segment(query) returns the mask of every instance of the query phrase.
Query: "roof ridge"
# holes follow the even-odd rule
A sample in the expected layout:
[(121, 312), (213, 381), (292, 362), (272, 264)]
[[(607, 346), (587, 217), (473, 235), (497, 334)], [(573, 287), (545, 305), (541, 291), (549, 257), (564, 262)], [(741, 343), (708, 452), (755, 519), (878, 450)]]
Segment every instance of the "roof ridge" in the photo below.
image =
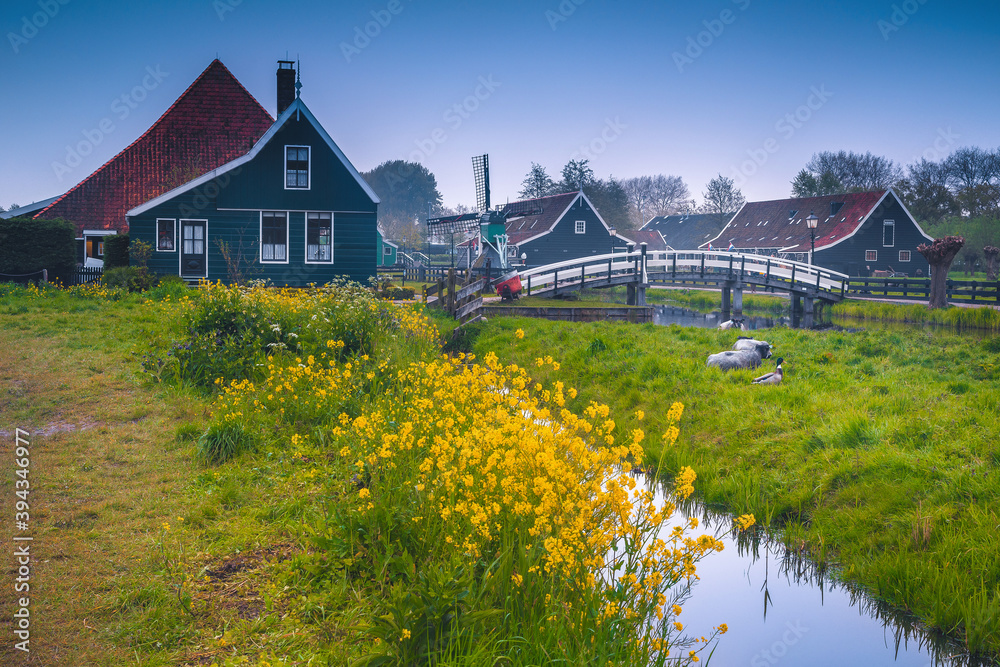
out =
[(221, 61), (216, 57), (203, 71), (174, 101), (163, 114), (138, 137), (71, 188), (33, 216), (36, 220), (47, 211), (61, 203), (64, 199), (95, 177), (155, 130), (186, 97), (190, 94), (197, 84), (203, 80), (216, 64), (249, 96), (273, 123), (274, 119), (270, 114), (253, 96)]

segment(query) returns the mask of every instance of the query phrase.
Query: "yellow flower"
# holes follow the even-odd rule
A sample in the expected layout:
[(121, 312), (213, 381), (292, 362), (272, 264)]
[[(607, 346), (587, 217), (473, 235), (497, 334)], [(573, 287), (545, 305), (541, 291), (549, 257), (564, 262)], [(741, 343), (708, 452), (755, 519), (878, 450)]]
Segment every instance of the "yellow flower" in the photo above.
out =
[(411, 631), (405, 628), (401, 630), (400, 640), (402, 641), (410, 638), (411, 636)]
[(162, 527), (165, 531), (169, 531), (170, 529), (170, 524), (166, 522), (164, 522), (163, 524), (162, 522)]
[(679, 632), (683, 630), (683, 625), (679, 622), (674, 622), (673, 624), (676, 630)]
[(368, 489), (366, 488), (361, 488), (358, 494), (360, 498), (366, 498), (370, 497), (370, 493)]
[(519, 339), (523, 339), (525, 334), (523, 330), (524, 329), (518, 328), (515, 332), (515, 336)]
[(718, 626), (718, 630), (720, 634), (725, 634), (728, 630), (728, 628), (727, 624), (723, 623)]

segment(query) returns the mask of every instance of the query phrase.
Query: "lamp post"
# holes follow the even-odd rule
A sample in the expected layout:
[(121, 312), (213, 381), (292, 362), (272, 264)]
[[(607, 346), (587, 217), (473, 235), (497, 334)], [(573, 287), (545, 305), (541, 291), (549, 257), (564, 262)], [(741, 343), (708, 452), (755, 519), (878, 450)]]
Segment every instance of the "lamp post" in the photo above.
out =
[(812, 266), (813, 262), (815, 247), (815, 231), (818, 225), (818, 219), (812, 211), (806, 219), (806, 224), (810, 231), (811, 239), (811, 248), (809, 265)]
[(523, 252), (522, 253), (520, 257), (522, 261), (522, 267), (527, 265), (526, 264), (527, 254)]

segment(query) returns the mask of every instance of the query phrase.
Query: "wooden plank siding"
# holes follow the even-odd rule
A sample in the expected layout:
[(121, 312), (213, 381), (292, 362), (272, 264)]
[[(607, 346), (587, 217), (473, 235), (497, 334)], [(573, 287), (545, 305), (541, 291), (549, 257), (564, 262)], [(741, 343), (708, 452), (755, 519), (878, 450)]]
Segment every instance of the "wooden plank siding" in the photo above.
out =
[[(869, 216), (860, 229), (847, 240), (824, 249), (816, 249), (815, 264), (852, 276), (870, 275), (867, 266), (871, 271), (892, 269), (912, 277), (917, 275), (918, 269), (924, 277), (929, 275), (929, 264), (916, 249), (918, 245), (930, 242), (891, 193)], [(894, 221), (894, 238), (892, 247), (883, 247), (883, 226), (886, 219)], [(865, 261), (866, 251), (876, 250), (877, 256), (876, 261)], [(910, 251), (910, 262), (899, 261), (900, 251)]]
[[(154, 249), (148, 266), (158, 274), (179, 274), (179, 255), (181, 247), (181, 219), (206, 220), (207, 279), (227, 282), (230, 276), (218, 244), (227, 243), (232, 251), (241, 253), (248, 277), (267, 279), (280, 286), (304, 286), (310, 283), (324, 284), (340, 276), (363, 283), (376, 274), (378, 244), (376, 223), (378, 206), (305, 114), (282, 115), (274, 134), (252, 159), (193, 187), (178, 189), (177, 193), (130, 217), (130, 236), (151, 243)], [(288, 242), (285, 262), (261, 262), (260, 257), (261, 216), (264, 210), (287, 213)], [(307, 212), (332, 213), (332, 263), (306, 263), (305, 223)], [(285, 146), (310, 146), (310, 184), (308, 189), (285, 189)], [(175, 220), (175, 250), (167, 252), (156, 250), (156, 219)]]

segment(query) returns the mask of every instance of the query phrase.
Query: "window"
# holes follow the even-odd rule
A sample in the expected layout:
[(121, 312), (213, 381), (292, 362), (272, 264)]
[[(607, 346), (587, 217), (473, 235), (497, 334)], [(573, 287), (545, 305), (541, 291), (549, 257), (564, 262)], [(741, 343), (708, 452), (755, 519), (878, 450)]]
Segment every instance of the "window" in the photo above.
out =
[(899, 262), (911, 262), (910, 252), (909, 250), (899, 250)]
[(877, 251), (873, 250), (865, 250), (865, 262), (873, 262), (877, 261)]
[(385, 246), (384, 244), (383, 252), (384, 256), (391, 256), (392, 254), (392, 247), (386, 244)]
[(889, 219), (883, 221), (883, 247), (894, 247), (894, 220), (887, 220)]
[(586, 220), (577, 220), (575, 223), (575, 234), (586, 234)]
[(507, 258), (518, 258), (517, 246), (515, 245), (508, 245), (507, 250)]
[(306, 213), (306, 262), (314, 263), (332, 263), (332, 213)]
[(286, 172), (285, 189), (309, 189), (310, 164), (309, 163), (309, 147), (295, 146), (286, 146)]
[(104, 254), (103, 249), (104, 244), (103, 240), (99, 241), (98, 240), (97, 249), (97, 255), (99, 258), (103, 258)]
[(175, 219), (157, 219), (156, 224), (156, 250), (160, 252), (170, 252), (175, 250)]
[(261, 262), (287, 262), (287, 253), (288, 233), (286, 212), (263, 212), (261, 220)]

